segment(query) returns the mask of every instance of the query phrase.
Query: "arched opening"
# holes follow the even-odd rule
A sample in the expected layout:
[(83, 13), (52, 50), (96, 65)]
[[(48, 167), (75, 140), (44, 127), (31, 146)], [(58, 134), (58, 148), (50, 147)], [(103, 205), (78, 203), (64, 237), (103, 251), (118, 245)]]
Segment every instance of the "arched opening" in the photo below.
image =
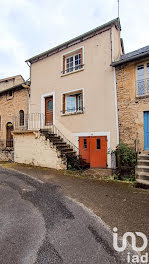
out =
[(6, 147), (13, 147), (13, 136), (11, 132), (13, 131), (13, 124), (10, 122), (9, 121), (6, 125)]
[(19, 120), (20, 126), (24, 126), (24, 112), (25, 111), (21, 110), (19, 112)]

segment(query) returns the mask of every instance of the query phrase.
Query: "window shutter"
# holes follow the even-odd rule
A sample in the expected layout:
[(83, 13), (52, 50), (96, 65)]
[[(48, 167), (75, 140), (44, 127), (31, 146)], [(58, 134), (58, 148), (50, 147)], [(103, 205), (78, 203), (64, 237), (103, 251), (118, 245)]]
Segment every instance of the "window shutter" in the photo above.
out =
[(83, 56), (82, 47), (80, 52), (81, 56), (81, 65), (83, 65)]
[(65, 56), (63, 56), (63, 74), (65, 74)]
[(65, 112), (65, 95), (63, 95), (63, 115)]

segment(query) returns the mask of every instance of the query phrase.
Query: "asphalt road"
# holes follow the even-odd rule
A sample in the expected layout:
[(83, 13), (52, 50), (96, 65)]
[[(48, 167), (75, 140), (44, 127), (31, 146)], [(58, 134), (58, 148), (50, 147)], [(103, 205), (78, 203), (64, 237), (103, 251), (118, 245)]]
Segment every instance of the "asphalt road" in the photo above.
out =
[(60, 263), (69, 264), (117, 264), (126, 263), (126, 257), (127, 251), (120, 255), (114, 250), (112, 240), (112, 234), (105, 224), (95, 215), (84, 207), (73, 200), (63, 195), (58, 185), (38, 182), (20, 173), (0, 168), (0, 264), (62, 264)]

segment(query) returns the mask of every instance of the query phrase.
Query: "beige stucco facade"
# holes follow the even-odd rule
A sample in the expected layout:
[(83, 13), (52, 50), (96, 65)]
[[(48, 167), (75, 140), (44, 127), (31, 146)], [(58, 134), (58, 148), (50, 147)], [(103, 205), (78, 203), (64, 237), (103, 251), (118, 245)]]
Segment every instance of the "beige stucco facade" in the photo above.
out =
[(144, 146), (144, 112), (149, 111), (149, 99), (148, 95), (144, 96), (137, 97), (137, 84), (136, 80), (137, 72), (137, 66), (149, 62), (149, 58), (141, 59), (134, 62), (127, 63), (121, 66), (117, 67), (116, 71), (117, 87), (118, 109), (119, 130), (120, 136), (120, 141), (121, 141), (136, 149), (140, 153), (145, 153)]
[[(94, 36), (87, 39), (78, 44), (72, 46), (31, 64), (31, 85), (30, 108), (30, 113), (40, 113), (45, 114), (45, 108), (44, 101), (47, 96), (53, 95), (54, 107), (53, 121), (56, 127), (71, 141), (77, 146), (79, 133), (83, 134), (88, 133), (91, 135), (95, 133), (100, 133), (100, 135), (107, 133), (109, 142), (108, 143), (109, 148), (112, 149), (118, 144), (119, 140), (117, 112), (117, 106), (115, 74), (115, 70), (110, 65), (113, 60), (117, 60), (122, 52), (120, 40), (120, 30), (113, 25), (112, 26), (99, 33)], [(73, 91), (76, 90), (83, 90), (83, 103), (84, 109), (83, 113), (71, 114), (62, 114), (62, 94)], [(79, 71), (68, 74), (62, 75), (63, 54), (69, 53), (81, 48), (83, 51), (83, 60), (84, 64), (83, 68)], [(108, 165), (110, 168), (110, 159)]]
[(46, 167), (57, 169), (66, 169), (66, 163), (65, 161), (61, 159), (60, 154), (52, 145), (49, 141), (44, 139), (46, 138), (36, 131), (28, 131), (26, 132), (15, 132), (13, 133), (14, 139), (14, 161), (18, 163), (30, 164), (31, 165)]

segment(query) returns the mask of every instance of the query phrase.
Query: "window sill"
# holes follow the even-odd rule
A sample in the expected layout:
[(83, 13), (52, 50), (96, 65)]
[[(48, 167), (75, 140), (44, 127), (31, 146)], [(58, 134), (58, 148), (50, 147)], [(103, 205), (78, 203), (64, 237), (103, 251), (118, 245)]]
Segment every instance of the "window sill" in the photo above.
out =
[(13, 99), (13, 95), (11, 96), (7, 96), (7, 100), (12, 100)]
[(82, 68), (68, 73), (61, 74), (61, 78), (62, 77), (76, 73), (84, 70), (84, 67), (82, 67)]
[(145, 94), (147, 95), (138, 95), (136, 96), (136, 100), (139, 99), (144, 99), (149, 98), (149, 94)]
[(65, 113), (63, 114), (62, 112), (61, 116), (65, 116), (74, 115), (83, 114), (85, 112), (83, 111), (79, 111), (77, 112)]

